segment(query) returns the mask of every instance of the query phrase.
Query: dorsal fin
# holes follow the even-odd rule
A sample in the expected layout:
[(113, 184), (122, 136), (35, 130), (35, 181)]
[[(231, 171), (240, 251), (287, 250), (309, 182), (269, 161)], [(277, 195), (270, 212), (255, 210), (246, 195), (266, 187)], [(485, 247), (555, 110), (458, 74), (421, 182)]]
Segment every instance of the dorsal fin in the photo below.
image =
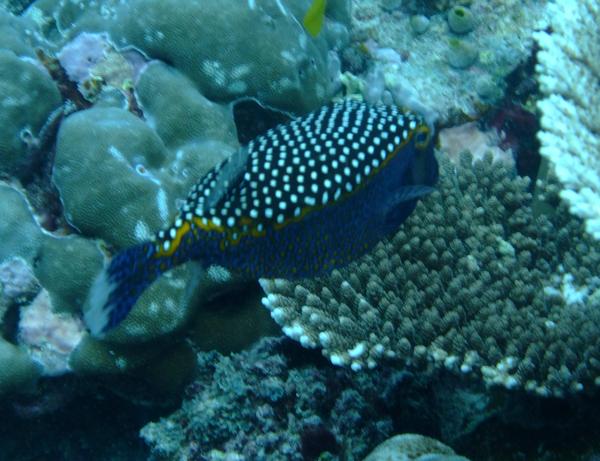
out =
[(214, 178), (215, 184), (211, 189), (210, 194), (205, 198), (203, 207), (205, 211), (215, 207), (217, 203), (221, 200), (228, 190), (242, 179), (247, 163), (249, 152), (248, 148), (245, 146), (235, 151), (228, 159), (223, 162), (221, 169), (219, 168)]

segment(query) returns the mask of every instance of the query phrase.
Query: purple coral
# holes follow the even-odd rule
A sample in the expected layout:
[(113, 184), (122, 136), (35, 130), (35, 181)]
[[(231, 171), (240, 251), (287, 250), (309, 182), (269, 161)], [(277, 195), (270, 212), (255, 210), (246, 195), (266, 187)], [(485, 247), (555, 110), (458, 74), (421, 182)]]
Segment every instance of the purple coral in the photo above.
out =
[(9, 302), (18, 300), (20, 298), (30, 296), (36, 292), (38, 288), (38, 283), (30, 267), (24, 259), (18, 257), (14, 257), (0, 264), (0, 282), (2, 296)]
[(107, 34), (89, 33), (85, 32), (80, 34), (73, 40), (63, 47), (58, 56), (59, 61), (71, 80), (80, 84), (91, 77), (91, 69), (105, 59), (107, 50), (112, 46), (109, 41)]
[(80, 319), (64, 313), (57, 313), (53, 311), (49, 294), (46, 290), (42, 290), (31, 304), (22, 308), (19, 324), (19, 343), (27, 349), (31, 358), (42, 366), (42, 373), (47, 376), (56, 376), (71, 371), (68, 362), (71, 353), (79, 343), (84, 334), (85, 329)]

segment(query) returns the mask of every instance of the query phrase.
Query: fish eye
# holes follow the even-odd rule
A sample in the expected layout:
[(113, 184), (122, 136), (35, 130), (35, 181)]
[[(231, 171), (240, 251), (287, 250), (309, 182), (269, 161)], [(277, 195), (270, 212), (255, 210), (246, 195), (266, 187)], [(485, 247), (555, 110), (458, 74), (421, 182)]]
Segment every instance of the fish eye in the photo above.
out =
[(414, 138), (415, 142), (415, 146), (418, 148), (425, 148), (427, 145), (429, 141), (429, 130), (426, 126), (422, 126), (422, 127), (417, 128)]

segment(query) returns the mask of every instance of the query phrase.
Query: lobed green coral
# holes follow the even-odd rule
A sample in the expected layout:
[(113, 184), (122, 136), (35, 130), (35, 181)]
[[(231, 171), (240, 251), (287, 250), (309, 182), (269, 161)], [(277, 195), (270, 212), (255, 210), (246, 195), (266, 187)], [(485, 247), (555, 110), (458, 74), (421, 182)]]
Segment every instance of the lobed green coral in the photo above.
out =
[(113, 108), (92, 108), (72, 115), (63, 122), (58, 135), (53, 175), (53, 179), (59, 190), (68, 221), (84, 235), (94, 238), (100, 238), (117, 247), (124, 247), (147, 239), (154, 230), (166, 225), (175, 210), (168, 183), (161, 181), (161, 169), (166, 168), (169, 160), (167, 151), (161, 139), (144, 121), (123, 109)]
[[(19, 17), (0, 10), (0, 30), (7, 32), (0, 39), (0, 67), (7, 69), (5, 83), (0, 76), (0, 90), (5, 91), (6, 117), (0, 150), (2, 175), (15, 175), (35, 152), (46, 173), (50, 171), (70, 227), (58, 230), (72, 235), (60, 238), (41, 229), (21, 193), (7, 186), (0, 186), (1, 210), (7, 217), (0, 227), (0, 263), (19, 257), (30, 267), (45, 294), (40, 312), (29, 308), (31, 329), (40, 328), (35, 317), (42, 312), (60, 324), (61, 314), (78, 321), (90, 285), (109, 254), (150, 237), (173, 217), (179, 199), (183, 198), (192, 184), (239, 146), (231, 107), (222, 103), (253, 96), (264, 104), (300, 113), (319, 105), (330, 96), (329, 49), (347, 42), (350, 3), (346, 0), (330, 1), (326, 26), (317, 39), (309, 39), (297, 18), (310, 2), (306, 0), (264, 2), (258, 8), (251, 2), (233, 3), (224, 9), (222, 2), (164, 2), (141, 0), (124, 4), (114, 0), (62, 2), (37, 0)], [(217, 315), (194, 316), (197, 306), (213, 303), (214, 293), (237, 286), (237, 279), (218, 280), (192, 263), (169, 272), (146, 291), (127, 320), (101, 341), (85, 334), (69, 356), (69, 363), (60, 367), (84, 374), (159, 377), (167, 359), (175, 364), (174, 379), (192, 369), (194, 360), (169, 360), (176, 356), (189, 357), (190, 347), (177, 340), (191, 318), (192, 337), (196, 344), (234, 348), (263, 331), (271, 331), (272, 323), (255, 321), (256, 328), (243, 328), (259, 303), (244, 302), (236, 328), (243, 333), (226, 342), (221, 328), (215, 328)], [(47, 142), (57, 129), (55, 152), (41, 152), (40, 132), (49, 126)], [(43, 49), (45, 65), (52, 69), (52, 78), (37, 60), (34, 46)], [(65, 117), (49, 119), (51, 111), (61, 106)], [(40, 204), (39, 191), (31, 190), (29, 197)], [(73, 82), (60, 79), (59, 64)], [(14, 70), (19, 70), (20, 79), (14, 79)], [(15, 306), (22, 312), (28, 306)]]
[[(320, 105), (328, 94), (323, 82), (323, 77), (326, 72), (326, 56), (310, 41), (301, 42), (304, 31), (293, 15), (282, 11), (274, 1), (264, 3), (260, 8), (251, 9), (246, 2), (231, 2), (226, 9), (220, 0), (182, 2), (175, 0), (136, 0), (117, 11), (115, 24), (119, 27), (112, 33), (122, 36), (125, 42), (139, 48), (149, 55), (171, 63), (185, 73), (198, 84), (204, 94), (211, 99), (228, 101), (243, 96), (253, 96), (267, 104), (286, 109), (299, 108), (305, 110)], [(196, 41), (189, 41), (187, 32), (202, 29), (201, 37)]]
[(32, 261), (39, 250), (43, 236), (34, 218), (26, 200), (23, 194), (14, 188), (4, 183), (0, 183), (0, 204), (3, 218), (0, 222), (0, 262), (17, 255), (28, 261)]
[(11, 8), (8, 5), (8, 11), (6, 11), (0, 2), (0, 49), (12, 51), (17, 56), (33, 58), (35, 55), (32, 45), (32, 34), (29, 32), (34, 25), (31, 21), (24, 18), (15, 16), (9, 12)]
[[(214, 287), (203, 272), (192, 266), (179, 268), (166, 275), (164, 280), (154, 285), (143, 297), (129, 319), (111, 334), (108, 340), (100, 341), (85, 334), (78, 318), (92, 281), (102, 266), (104, 257), (95, 241), (75, 235), (56, 237), (40, 228), (23, 194), (12, 187), (0, 183), (0, 212), (5, 218), (0, 223), (0, 261), (9, 263), (15, 258), (31, 269), (40, 286), (47, 291), (46, 300), (38, 297), (31, 305), (27, 305), (27, 300), (7, 299), (0, 283), (0, 298), (2, 302), (0, 325), (7, 308), (14, 307), (20, 309), (21, 317), (17, 330), (1, 328), (0, 333), (7, 338), (19, 338), (14, 343), (0, 337), (0, 382), (0, 397), (7, 393), (27, 388), (41, 375), (52, 375), (56, 365), (51, 344), (38, 344), (39, 337), (46, 333), (45, 328), (56, 329), (53, 337), (64, 356), (65, 363), (60, 365), (60, 369), (82, 374), (105, 375), (124, 373), (152, 383), (165, 391), (181, 385), (182, 377), (194, 369), (194, 360), (190, 356), (189, 347), (172, 338), (165, 341), (163, 338), (182, 326), (196, 305), (194, 301), (200, 286), (205, 297)], [(61, 315), (69, 322), (73, 319), (79, 326), (71, 350), (63, 349), (69, 338), (60, 338)], [(172, 364), (169, 377), (161, 376), (159, 369), (170, 368), (165, 360)], [(30, 309), (37, 302), (42, 311)], [(54, 325), (43, 325), (51, 317)], [(26, 311), (31, 313), (25, 322), (24, 315)]]
[(7, 49), (0, 49), (0, 100), (2, 104), (0, 112), (0, 175), (18, 175), (23, 173), (26, 169), (31, 158), (30, 147), (35, 143), (35, 139), (53, 110), (57, 109), (61, 103), (60, 95), (53, 81), (46, 73), (33, 63), (22, 59), (13, 52)]
[[(29, 207), (25, 196), (13, 187), (0, 183), (0, 213), (4, 217), (0, 224), (0, 262), (11, 264), (18, 260), (33, 273), (35, 277), (48, 292), (54, 313), (63, 312), (78, 316), (89, 287), (95, 275), (100, 269), (103, 257), (95, 242), (84, 239), (78, 236), (56, 237), (42, 230), (39, 226)], [(0, 356), (0, 366), (5, 372), (0, 374), (0, 396), (7, 392), (18, 390), (27, 384), (31, 384), (41, 374), (47, 372), (43, 359), (35, 362), (24, 348), (1, 337), (2, 349)], [(15, 338), (19, 332), (2, 328), (2, 334), (8, 338)], [(18, 299), (1, 300), (10, 303), (9, 307), (27, 301)], [(0, 325), (5, 320), (0, 317)]]
[[(228, 142), (235, 146), (236, 142), (236, 129), (228, 109), (212, 102), (199, 92), (192, 82), (183, 74), (176, 69), (157, 60), (148, 64), (140, 76), (135, 86), (137, 97), (144, 111), (144, 115), (158, 135), (168, 148), (173, 149), (191, 142), (212, 139)], [(189, 171), (190, 177), (200, 177), (201, 171)], [(198, 158), (193, 157), (187, 160), (191, 164), (196, 162)]]
[(73, 313), (78, 313), (93, 278), (101, 266), (103, 257), (96, 243), (74, 235), (66, 237), (56, 237), (40, 228), (23, 194), (13, 187), (0, 183), (0, 211), (4, 218), (0, 224), (0, 262), (16, 257), (22, 258), (32, 269), (35, 276), (49, 292), (57, 310)]
[[(162, 64), (155, 63), (141, 77), (141, 100), (147, 110), (148, 123), (124, 109), (113, 107), (96, 107), (73, 114), (62, 123), (58, 136), (53, 179), (59, 190), (68, 221), (86, 237), (100, 239), (119, 249), (148, 239), (156, 230), (165, 226), (175, 213), (177, 199), (184, 197), (193, 183), (233, 150), (231, 146), (236, 144), (231, 114), (201, 96), (182, 75)], [(195, 306), (203, 278), (199, 267), (189, 264), (169, 272), (145, 292), (132, 313), (109, 337), (110, 343), (147, 342), (177, 330), (187, 321)], [(178, 89), (180, 93), (156, 91), (163, 87)], [(216, 136), (220, 141), (209, 141), (210, 137), (202, 137), (202, 133)], [(202, 120), (197, 126), (186, 121), (186, 110), (192, 122)], [(169, 96), (173, 96), (174, 107), (168, 107)], [(157, 133), (169, 140), (169, 149)], [(89, 143), (90, 136), (98, 141)]]
[[(256, 8), (246, 3), (232, 4), (224, 10), (220, 2), (188, 2), (184, 4), (141, 0), (125, 5), (107, 0), (101, 5), (84, 1), (78, 3), (88, 7), (79, 9), (67, 4), (38, 1), (26, 14), (43, 27), (44, 35), (62, 44), (84, 32), (103, 32), (77, 42), (83, 44), (106, 40), (142, 51), (150, 61), (135, 65), (132, 87), (140, 113), (122, 108), (123, 98), (107, 88), (102, 89), (92, 108), (67, 116), (59, 128), (52, 179), (59, 191), (68, 222), (88, 239), (100, 239), (116, 250), (147, 239), (174, 215), (177, 200), (183, 198), (192, 184), (237, 147), (236, 130), (230, 108), (214, 102), (231, 100), (243, 96), (252, 96), (267, 104), (301, 111), (319, 104), (327, 95), (329, 81), (326, 70), (328, 43), (325, 37), (310, 42), (292, 12), (302, 9), (303, 1), (282, 8), (274, 1)], [(192, 263), (166, 274), (144, 294), (129, 317), (103, 341), (84, 339), (80, 351), (97, 351), (98, 361), (89, 360), (77, 350), (75, 363), (88, 370), (94, 369), (93, 363), (104, 363), (101, 355), (112, 352), (122, 363), (138, 363), (133, 359), (126, 361), (126, 345), (158, 341), (186, 324), (202, 296), (207, 296), (217, 285)], [(331, 5), (332, 17), (343, 18), (349, 3), (341, 1)], [(244, 34), (250, 30), (253, 35), (252, 41)], [(62, 57), (72, 60), (71, 53)]]
[(257, 5), (252, 2), (228, 2), (225, 8), (221, 0), (194, 0), (182, 2), (175, 0), (135, 0), (124, 4), (114, 0), (96, 1), (60, 2), (38, 0), (25, 15), (39, 23), (46, 37), (61, 44), (83, 32), (107, 32), (115, 43), (124, 47), (134, 47), (152, 59), (158, 59), (176, 68), (193, 81), (203, 95), (214, 101), (230, 102), (241, 97), (254, 97), (266, 105), (293, 111), (306, 111), (319, 106), (331, 96), (328, 49), (342, 44), (349, 38), (346, 28), (349, 24), (349, 3), (345, 0), (334, 1), (328, 9), (329, 20), (323, 33), (314, 40), (306, 34), (297, 15), (306, 11), (309, 2), (305, 0), (286, 2), (270, 0)]
[(425, 199), (393, 238), (380, 244), (370, 255), (325, 278), (293, 282), (277, 279), (260, 281), (268, 296), (263, 301), (287, 335), (298, 340), (306, 347), (322, 347), (324, 355), (337, 365), (349, 366), (356, 370), (374, 367), (385, 358), (394, 358), (417, 368), (443, 367), (461, 374), (479, 376), (487, 383), (528, 390), (543, 395), (560, 395), (594, 389), (600, 384), (599, 280), (596, 274), (600, 259), (599, 247), (584, 231), (581, 221), (569, 218), (565, 205), (559, 201), (555, 184), (545, 187), (545, 199), (555, 210), (551, 215), (534, 216), (526, 178), (515, 177), (507, 167), (486, 158), (471, 165), (471, 157), (464, 155), (456, 166), (443, 159), (438, 190)]
[(28, 355), (25, 351), (6, 341), (0, 337), (0, 396), (26, 388), (31, 387), (32, 383), (40, 376), (41, 370)]

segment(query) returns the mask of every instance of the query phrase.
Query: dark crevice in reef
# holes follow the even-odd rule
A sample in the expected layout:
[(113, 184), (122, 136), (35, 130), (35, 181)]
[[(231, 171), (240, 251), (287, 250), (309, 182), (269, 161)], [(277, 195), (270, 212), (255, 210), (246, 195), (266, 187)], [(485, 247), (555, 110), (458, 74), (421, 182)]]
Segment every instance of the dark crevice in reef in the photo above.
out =
[(234, 120), (237, 130), (239, 143), (244, 145), (253, 139), (280, 124), (290, 121), (292, 117), (284, 112), (272, 109), (260, 104), (256, 99), (242, 99), (234, 103), (232, 107), (233, 111)]
[[(121, 398), (89, 381), (88, 388), (84, 388), (85, 382), (69, 376), (48, 382), (49, 388), (42, 394), (24, 394), (6, 401), (0, 408), (3, 416), (0, 420), (0, 459), (15, 461), (75, 461), (92, 460), (135, 461), (148, 459), (149, 452), (139, 435), (139, 430), (146, 424), (172, 412), (177, 407), (160, 408), (136, 405), (131, 398)], [(43, 381), (40, 386), (46, 386)]]

